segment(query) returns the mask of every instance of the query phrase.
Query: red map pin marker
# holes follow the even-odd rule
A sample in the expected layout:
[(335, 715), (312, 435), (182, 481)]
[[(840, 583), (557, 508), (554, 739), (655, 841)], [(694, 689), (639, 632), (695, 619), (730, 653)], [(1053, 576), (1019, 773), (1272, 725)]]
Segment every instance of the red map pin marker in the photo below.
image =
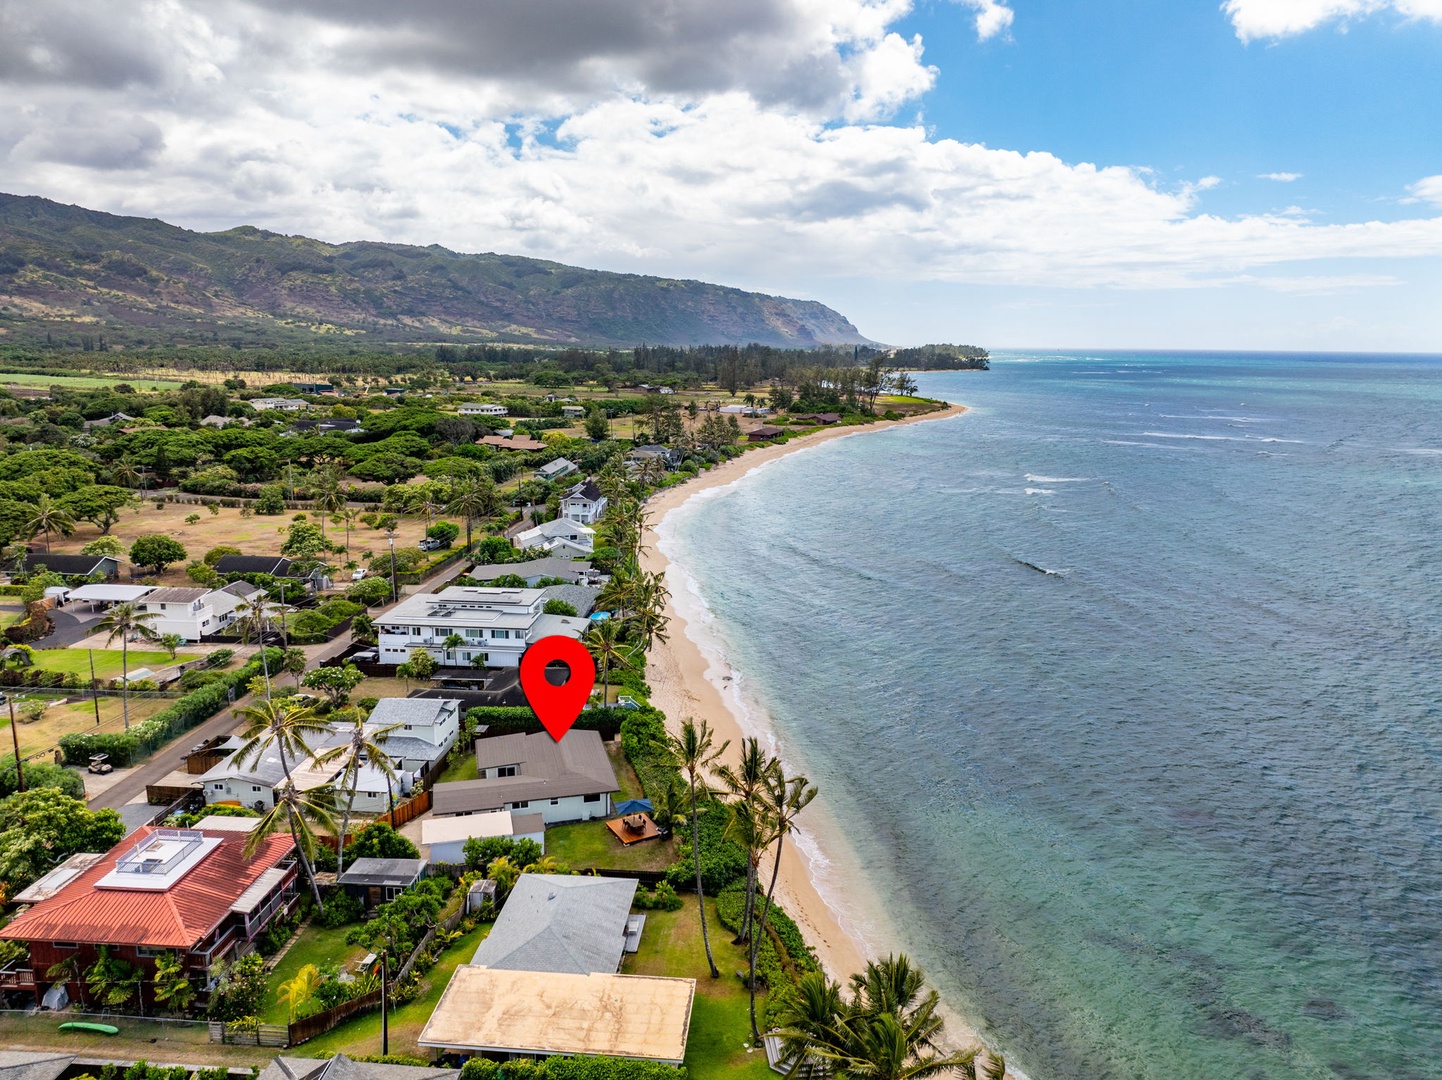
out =
[[(593, 689), (595, 681), (594, 661), (584, 645), (569, 636), (553, 635), (541, 639), (533, 644), (523, 653), (520, 664), (520, 682), (527, 701), (553, 739), (559, 742), (574, 723)], [(563, 685), (554, 685), (546, 676), (546, 667), (557, 660), (569, 668), (569, 677)]]

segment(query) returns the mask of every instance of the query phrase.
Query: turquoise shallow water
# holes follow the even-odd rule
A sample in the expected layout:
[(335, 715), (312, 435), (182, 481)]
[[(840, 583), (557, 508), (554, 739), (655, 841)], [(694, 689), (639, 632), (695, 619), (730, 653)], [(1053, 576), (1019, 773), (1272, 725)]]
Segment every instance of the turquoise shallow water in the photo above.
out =
[(1438, 689), (1442, 360), (1421, 358), (1010, 354), (985, 373), (921, 374), (922, 391), (973, 406), (968, 416), (836, 441), (786, 458), (673, 516), (671, 546), (709, 604), (720, 646), (768, 712), (786, 755), (822, 785), (829, 810), (852, 834), (855, 854), (878, 883), (901, 938), (952, 1002), (1036, 1080), (1070, 1077), (1442, 1077), (1442, 695)]

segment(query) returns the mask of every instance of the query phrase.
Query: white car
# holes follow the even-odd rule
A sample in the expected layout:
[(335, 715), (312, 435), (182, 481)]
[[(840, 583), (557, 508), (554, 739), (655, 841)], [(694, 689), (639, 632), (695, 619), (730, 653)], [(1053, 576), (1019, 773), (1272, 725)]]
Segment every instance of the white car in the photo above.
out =
[(359, 581), (364, 579), (367, 575), (368, 571), (364, 567), (353, 571), (351, 578), (352, 581)]

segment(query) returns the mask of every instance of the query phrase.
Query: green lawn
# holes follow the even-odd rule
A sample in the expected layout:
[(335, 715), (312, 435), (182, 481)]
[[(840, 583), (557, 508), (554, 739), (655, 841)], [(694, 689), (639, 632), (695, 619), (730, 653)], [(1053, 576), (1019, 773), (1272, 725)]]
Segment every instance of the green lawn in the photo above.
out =
[[(489, 932), (491, 924), (481, 924), (474, 930), (464, 935), (443, 954), (435, 966), (422, 980), (422, 993), (417, 999), (392, 1011), (389, 1020), (389, 1053), (429, 1058), (431, 1049), (419, 1047), (417, 1040), (457, 966), (470, 960), (479, 944)], [(298, 1053), (306, 1056), (327, 1057), (342, 1051), (352, 1055), (381, 1053), (381, 1022), (379, 1010), (355, 1018), (304, 1044)]]
[(0, 604), (0, 629), (6, 628), (25, 619), (26, 614), (23, 605), (18, 602)]
[[(744, 971), (747, 962), (744, 947), (730, 945), (731, 934), (716, 920), (714, 902), (707, 900), (710, 941), (722, 977), (712, 980), (706, 964), (695, 898), (687, 894), (682, 908), (676, 912), (648, 911), (639, 953), (624, 957), (622, 973), (652, 976), (690, 977), (696, 979), (696, 995), (688, 1038), (685, 1063), (693, 1080), (734, 1080), (739, 1077), (754, 1080), (776, 1076), (768, 1068), (763, 1048), (748, 1052), (750, 1037), (747, 990), (736, 972)], [(764, 991), (758, 994), (757, 1007), (760, 1019), (765, 998)]]
[(627, 846), (622, 844), (600, 820), (547, 828), (545, 835), (545, 851), (575, 869), (605, 868), (660, 871), (677, 860), (676, 845), (673, 839), (654, 839)]
[(644, 791), (638, 778), (624, 752), (619, 739), (604, 744), (616, 775), (620, 790), (614, 798), (618, 801), (645, 798)]
[(365, 955), (366, 949), (345, 944), (345, 936), (350, 927), (324, 928), (308, 924), (294, 945), (281, 959), (269, 976), (265, 1010), (262, 1016), (263, 1022), (281, 1024), (289, 1022), (288, 1007), (279, 1001), (278, 994), (281, 984), (293, 978), (305, 964), (314, 964), (322, 969), (329, 964), (344, 964)]
[[(35, 649), (34, 666), (39, 669), (72, 673), (88, 678), (90, 674), (89, 650), (72, 648), (62, 649)], [(199, 659), (201, 654), (178, 653), (173, 661), (167, 652), (130, 649), (129, 654), (129, 671), (134, 672), (137, 668), (147, 667), (155, 670)], [(122, 673), (122, 651), (117, 649), (93, 650), (95, 677), (104, 680), (120, 677)]]
[(477, 761), (473, 752), (462, 756), (459, 760), (449, 763), (446, 769), (438, 782), (455, 782), (473, 780), (478, 779), (478, 770)]

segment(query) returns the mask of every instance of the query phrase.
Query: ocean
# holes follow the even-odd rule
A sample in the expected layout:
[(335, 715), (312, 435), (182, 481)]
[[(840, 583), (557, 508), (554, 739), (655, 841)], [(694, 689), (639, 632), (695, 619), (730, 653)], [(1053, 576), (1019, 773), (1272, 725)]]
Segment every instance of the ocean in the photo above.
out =
[[(904, 947), (948, 1002), (1034, 1080), (1442, 1077), (1442, 530), (1442, 357), (1005, 353), (989, 372), (919, 373), (921, 393), (971, 406), (968, 415), (830, 442), (786, 456), (680, 507), (664, 523), (662, 547), (679, 565), (672, 589), (744, 706), (823, 793), (811, 838), (843, 915), (878, 945)], [(842, 867), (860, 867), (869, 891), (842, 880)]]

